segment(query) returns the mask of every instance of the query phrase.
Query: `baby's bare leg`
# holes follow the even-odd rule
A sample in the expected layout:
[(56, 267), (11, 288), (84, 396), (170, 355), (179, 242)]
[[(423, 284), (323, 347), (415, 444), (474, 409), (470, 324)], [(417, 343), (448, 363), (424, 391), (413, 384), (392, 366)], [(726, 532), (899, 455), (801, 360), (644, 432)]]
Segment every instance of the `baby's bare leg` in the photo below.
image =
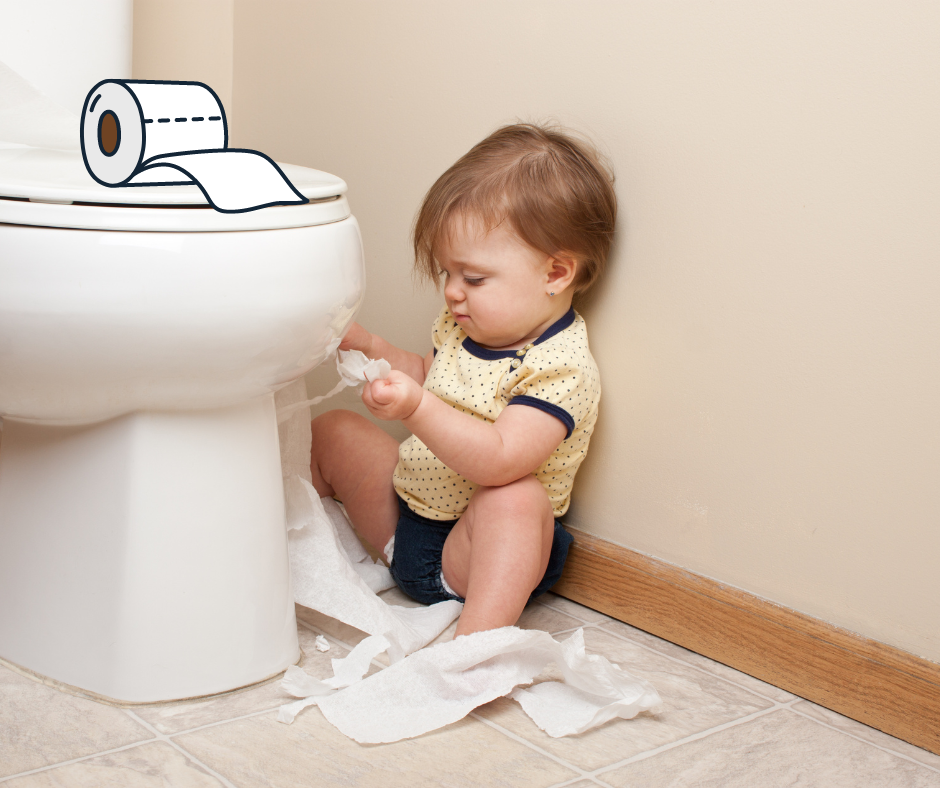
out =
[(450, 533), (443, 551), (444, 576), (451, 588), (467, 600), (458, 624), (456, 636), (515, 624), (531, 594), (545, 573), (549, 561), (554, 533), (554, 518), (546, 491), (533, 475), (504, 486), (479, 488), (473, 496), (467, 510)]
[(321, 496), (337, 496), (343, 503), (355, 529), (380, 555), (395, 532), (398, 519), (398, 506), (392, 480), (394, 470), (398, 460), (398, 443), (378, 427), (353, 411), (335, 410), (321, 415), (312, 421), (312, 453), (311, 466), (313, 485)]

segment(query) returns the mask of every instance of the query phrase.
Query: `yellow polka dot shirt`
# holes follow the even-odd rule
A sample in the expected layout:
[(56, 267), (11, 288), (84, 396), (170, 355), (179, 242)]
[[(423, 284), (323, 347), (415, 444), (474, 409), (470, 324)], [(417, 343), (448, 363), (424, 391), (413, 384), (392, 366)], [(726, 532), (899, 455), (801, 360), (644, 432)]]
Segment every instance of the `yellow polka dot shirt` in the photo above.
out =
[[(423, 387), (457, 410), (492, 424), (508, 405), (524, 405), (537, 408), (559, 419), (566, 426), (567, 436), (535, 474), (548, 493), (556, 519), (567, 511), (576, 471), (585, 456), (597, 416), (600, 388), (598, 369), (589, 349), (585, 320), (572, 309), (532, 343), (519, 350), (497, 351), (487, 349), (472, 341), (444, 307), (431, 329), (435, 355)], [(452, 520), (464, 513), (477, 486), (443, 464), (415, 435), (402, 442), (393, 483), (398, 494), (415, 513), (434, 520)]]

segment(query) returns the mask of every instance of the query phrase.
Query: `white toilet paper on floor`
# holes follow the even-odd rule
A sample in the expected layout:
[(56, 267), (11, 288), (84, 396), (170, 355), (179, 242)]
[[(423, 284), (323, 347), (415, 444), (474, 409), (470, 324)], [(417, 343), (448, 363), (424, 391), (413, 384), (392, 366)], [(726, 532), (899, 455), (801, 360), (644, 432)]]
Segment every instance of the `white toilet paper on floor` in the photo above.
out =
[[(330, 692), (331, 680), (322, 683), (305, 675), (301, 669), (293, 667), (281, 686), (292, 694), (310, 696), (280, 709), (278, 720), (289, 721), (305, 705), (318, 705), (326, 718), (343, 733), (361, 743), (387, 743), (416, 736), (458, 721), (476, 707), (506, 694), (518, 701), (532, 720), (552, 738), (579, 734), (615, 718), (631, 719), (643, 711), (659, 712), (662, 700), (650, 683), (630, 676), (600, 655), (586, 655), (582, 629), (559, 644), (546, 632), (507, 627), (462, 637), (421, 650), (362, 681), (356, 682), (339, 692)], [(545, 681), (529, 689), (512, 689), (530, 682), (552, 662), (559, 667), (565, 682)]]
[(349, 529), (348, 522), (337, 504), (330, 499), (321, 499), (311, 484), (296, 476), (286, 481), (291, 572), (295, 601), (372, 635), (384, 635), (394, 642), (397, 649), (389, 654), (391, 658), (403, 656), (427, 644), (441, 633), (460, 613), (463, 604), (455, 601), (442, 602), (428, 607), (410, 608), (385, 604), (375, 592), (394, 586), (387, 568), (373, 563), (366, 553), (365, 560), (355, 561), (345, 552), (338, 530)]
[[(560, 644), (547, 633), (508, 627), (462, 637), (421, 650), (458, 616), (463, 606), (455, 600), (421, 608), (389, 606), (375, 592), (393, 585), (387, 569), (369, 558), (338, 504), (330, 499), (321, 499), (308, 480), (293, 475), (285, 480), (292, 579), (296, 601), (370, 634), (345, 659), (333, 660), (334, 677), (320, 682), (295, 666), (287, 671), (281, 688), (301, 700), (280, 707), (278, 719), (289, 724), (304, 707), (317, 704), (329, 722), (359, 743), (384, 743), (417, 736), (459, 720), (478, 706), (506, 694), (518, 701), (538, 726), (554, 737), (577, 734), (618, 717), (630, 719), (642, 711), (658, 712), (662, 701), (651, 684), (628, 674), (599, 655), (586, 655), (582, 629)], [(355, 351), (337, 360), (342, 382), (327, 396), (304, 401), (299, 389), (279, 398), (278, 421), (307, 419), (305, 408), (348, 386), (376, 377), (387, 377), (387, 367), (375, 369), (363, 355)], [(531, 683), (551, 662), (559, 666), (565, 682), (547, 681), (523, 690), (519, 685)], [(392, 666), (363, 680), (375, 656), (387, 651)], [(300, 428), (289, 432), (295, 442), (305, 440), (309, 458), (309, 424), (305, 435)], [(286, 459), (299, 453), (285, 444), (282, 426), (282, 454)]]

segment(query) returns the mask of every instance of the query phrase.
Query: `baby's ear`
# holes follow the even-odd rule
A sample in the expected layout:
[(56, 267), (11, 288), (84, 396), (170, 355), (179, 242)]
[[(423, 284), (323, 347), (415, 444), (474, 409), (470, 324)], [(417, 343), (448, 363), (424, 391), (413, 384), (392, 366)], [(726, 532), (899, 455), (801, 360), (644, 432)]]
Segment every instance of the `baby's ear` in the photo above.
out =
[(559, 293), (571, 285), (574, 281), (577, 275), (578, 265), (577, 259), (572, 255), (564, 253), (559, 253), (550, 258), (549, 265), (548, 282), (556, 293)]

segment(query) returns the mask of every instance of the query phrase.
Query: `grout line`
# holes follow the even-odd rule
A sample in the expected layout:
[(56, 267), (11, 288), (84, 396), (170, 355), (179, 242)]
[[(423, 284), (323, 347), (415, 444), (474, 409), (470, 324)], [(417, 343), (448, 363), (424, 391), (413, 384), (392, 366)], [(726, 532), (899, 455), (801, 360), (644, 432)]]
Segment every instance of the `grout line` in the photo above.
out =
[(847, 736), (865, 744), (874, 747), (887, 753), (936, 772), (940, 774), (940, 768), (919, 761), (909, 756), (886, 747), (867, 740), (856, 734), (846, 731), (826, 722), (820, 720), (794, 708), (790, 708), (792, 712), (815, 723)]
[(553, 637), (558, 636), (571, 634), (579, 630), (592, 629), (596, 629), (600, 628), (593, 624), (588, 624), (586, 623), (579, 626), (560, 630), (548, 633)]
[(158, 734), (170, 738), (203, 730), (232, 722), (248, 719), (277, 711), (283, 703), (289, 703), (291, 700), (285, 697), (284, 701), (277, 706), (217, 721), (167, 734)]
[(157, 738), (177, 750), (189, 760), (219, 780), (227, 788), (238, 788), (233, 783), (223, 776), (201, 761), (168, 736), (160, 733), (154, 727), (134, 713), (131, 709), (126, 709), (125, 712), (133, 719), (148, 729), (155, 734)]
[(585, 781), (595, 785), (605, 786), (603, 788), (610, 788), (610, 787), (596, 779), (589, 776), (577, 777), (567, 781), (565, 781), (548, 786), (548, 788), (563, 788), (566, 786), (576, 785)]
[(546, 601), (539, 599), (535, 602), (562, 614), (583, 622), (586, 624), (598, 625), (615, 620), (605, 614), (599, 614), (605, 617), (602, 621), (596, 621), (590, 622), (582, 617), (570, 612), (562, 610)]
[(591, 773), (591, 776), (598, 776), (609, 771), (656, 756), (662, 753), (705, 738), (711, 735), (752, 721), (786, 708), (802, 699), (796, 698), (794, 700), (783, 703), (776, 703), (773, 707), (755, 712), (745, 716), (690, 735), (645, 752), (637, 754), (621, 761), (600, 768)]
[(56, 763), (11, 775), (0, 777), (0, 784), (13, 779), (51, 770), (62, 767), (89, 760), (100, 756), (113, 754), (154, 742), (155, 738), (140, 741), (119, 747), (97, 752), (84, 756)]
[(471, 711), (467, 716), (471, 717), (501, 733), (513, 740), (524, 745), (529, 748), (565, 767), (575, 772), (578, 776), (569, 780), (557, 785), (567, 785), (571, 782), (579, 780), (591, 778), (591, 773), (572, 764), (512, 732), (500, 725), (482, 716), (476, 711)]

